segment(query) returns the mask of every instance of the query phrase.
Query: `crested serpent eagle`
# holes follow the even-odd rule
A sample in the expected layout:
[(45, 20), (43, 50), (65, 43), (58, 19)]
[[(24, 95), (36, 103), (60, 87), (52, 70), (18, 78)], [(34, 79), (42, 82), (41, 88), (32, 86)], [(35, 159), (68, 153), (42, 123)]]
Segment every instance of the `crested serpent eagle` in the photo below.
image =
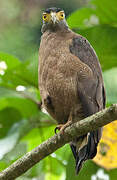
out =
[[(44, 11), (42, 16), (43, 20), (42, 30), (42, 34), (39, 52), (39, 85), (40, 93), (42, 100), (42, 107), (46, 109), (47, 111), (58, 123), (57, 129), (64, 132), (64, 129), (72, 123), (79, 121), (105, 108), (105, 92), (101, 69), (99, 61), (97, 56), (94, 50), (90, 44), (87, 39), (69, 29), (66, 21), (65, 16), (64, 10), (58, 8), (52, 7), (54, 8), (49, 8)], [(76, 137), (70, 142), (70, 146), (74, 156), (76, 164), (76, 173), (78, 173), (81, 168), (84, 161), (94, 158), (97, 152), (97, 146), (101, 137), (102, 132), (102, 128), (100, 128), (96, 131), (93, 131), (80, 137)]]

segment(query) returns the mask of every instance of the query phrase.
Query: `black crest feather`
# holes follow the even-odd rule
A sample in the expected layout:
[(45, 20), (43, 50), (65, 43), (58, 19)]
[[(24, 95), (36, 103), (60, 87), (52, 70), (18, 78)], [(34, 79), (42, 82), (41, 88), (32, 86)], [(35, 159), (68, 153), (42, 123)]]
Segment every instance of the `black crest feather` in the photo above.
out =
[(52, 12), (56, 12), (56, 13), (62, 10), (61, 8), (51, 7), (52, 8), (47, 8), (45, 11), (46, 13), (50, 13), (52, 10)]

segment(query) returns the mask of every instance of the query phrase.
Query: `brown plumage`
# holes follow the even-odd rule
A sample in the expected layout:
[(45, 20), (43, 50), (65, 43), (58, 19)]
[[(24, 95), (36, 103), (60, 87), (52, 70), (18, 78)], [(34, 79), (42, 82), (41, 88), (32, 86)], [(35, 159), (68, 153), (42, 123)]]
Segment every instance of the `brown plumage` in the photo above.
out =
[[(75, 33), (69, 29), (65, 20), (64, 13), (60, 8), (48, 8), (43, 14), (43, 19), (42, 34), (39, 52), (39, 86), (40, 92), (42, 99), (42, 105), (53, 118), (57, 120), (58, 124), (64, 124), (68, 122), (74, 122), (80, 120), (97, 112), (105, 108), (105, 93), (103, 81), (102, 74), (99, 62), (95, 52), (89, 43), (85, 38), (80, 35)], [(79, 138), (74, 138), (70, 145), (74, 156), (76, 161), (76, 173), (78, 173), (81, 167), (83, 162), (88, 159), (92, 159), (96, 155), (98, 143), (101, 137), (101, 129), (91, 132)]]

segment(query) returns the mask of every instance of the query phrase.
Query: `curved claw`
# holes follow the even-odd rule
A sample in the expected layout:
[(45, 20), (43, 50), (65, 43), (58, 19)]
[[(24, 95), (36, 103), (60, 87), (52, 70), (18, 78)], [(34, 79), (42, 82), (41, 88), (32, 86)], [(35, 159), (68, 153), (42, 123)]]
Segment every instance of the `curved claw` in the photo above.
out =
[(55, 131), (55, 134), (57, 134), (57, 130), (59, 130), (62, 134), (66, 128), (72, 124), (72, 121), (69, 121), (65, 124), (61, 124), (57, 125), (54, 131)]
[(54, 129), (55, 134), (57, 134), (57, 130), (59, 130), (60, 131), (64, 125), (65, 124), (60, 124), (56, 126), (55, 131)]
[(58, 127), (57, 126), (54, 130), (55, 134), (57, 134)]

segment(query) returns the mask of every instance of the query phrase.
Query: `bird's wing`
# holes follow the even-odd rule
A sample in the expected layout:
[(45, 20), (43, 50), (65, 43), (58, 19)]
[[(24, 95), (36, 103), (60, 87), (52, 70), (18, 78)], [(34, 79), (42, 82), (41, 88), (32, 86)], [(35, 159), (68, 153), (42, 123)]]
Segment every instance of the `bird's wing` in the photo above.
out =
[[(102, 77), (102, 73), (100, 65), (96, 54), (94, 50), (89, 43), (85, 38), (79, 35), (73, 38), (72, 43), (69, 47), (72, 54), (76, 56), (85, 64), (91, 69), (93, 76), (89, 76), (86, 72), (86, 74), (85, 78), (79, 78), (79, 76), (78, 75), (77, 82), (77, 89), (79, 98), (82, 105), (84, 115), (87, 117), (105, 108), (105, 100), (106, 102), (105, 95), (105, 91)], [(75, 146), (73, 145), (71, 145), (72, 151), (75, 157), (76, 161), (76, 172), (78, 173), (80, 169), (83, 162), (84, 161), (88, 159), (91, 159), (96, 155), (97, 151), (97, 145), (101, 137), (101, 129), (99, 129), (96, 131), (90, 132), (88, 138), (88, 142), (86, 146), (84, 147), (77, 153), (77, 150)]]
[[(86, 117), (97, 112), (98, 111), (103, 109), (104, 107), (105, 109), (105, 92), (104, 85), (102, 77), (102, 73), (99, 61), (98, 60), (97, 56), (94, 50), (87, 40), (83, 37), (79, 35), (77, 36), (75, 36), (72, 41), (72, 44), (70, 44), (70, 52), (76, 56), (85, 64), (89, 66), (93, 73), (93, 78), (91, 79), (87, 79), (90, 77), (87, 77), (80, 82), (78, 82), (78, 91), (80, 94), (80, 99), (82, 103), (82, 107), (83, 105), (85, 110), (86, 106), (88, 108), (86, 112), (84, 112)], [(94, 108), (94, 103), (97, 108)]]

